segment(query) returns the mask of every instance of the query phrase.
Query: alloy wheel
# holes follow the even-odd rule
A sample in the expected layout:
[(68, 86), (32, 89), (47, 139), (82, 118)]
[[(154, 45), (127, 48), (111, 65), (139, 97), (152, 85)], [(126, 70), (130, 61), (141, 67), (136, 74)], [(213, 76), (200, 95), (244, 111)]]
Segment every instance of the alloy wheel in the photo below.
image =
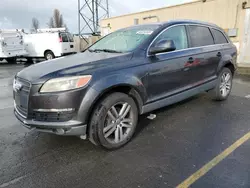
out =
[(47, 60), (49, 60), (53, 59), (53, 55), (51, 54), (47, 54)]
[(220, 92), (223, 98), (224, 97), (225, 97), (230, 93), (232, 84), (231, 75), (227, 72), (226, 72), (222, 74), (220, 86)]
[(103, 132), (105, 138), (108, 142), (117, 144), (125, 140), (128, 136), (133, 126), (133, 116), (132, 112), (131, 107), (128, 103), (124, 102), (121, 102), (114, 105), (108, 110), (107, 115), (105, 119), (104, 125)]

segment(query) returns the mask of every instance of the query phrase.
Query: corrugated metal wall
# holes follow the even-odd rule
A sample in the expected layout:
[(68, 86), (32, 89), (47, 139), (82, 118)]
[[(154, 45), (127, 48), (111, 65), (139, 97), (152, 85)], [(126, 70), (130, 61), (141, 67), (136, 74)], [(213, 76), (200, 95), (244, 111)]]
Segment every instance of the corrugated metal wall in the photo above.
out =
[(88, 47), (94, 43), (98, 40), (101, 38), (98, 36), (91, 36), (87, 38), (83, 39), (84, 38), (79, 38), (79, 36), (74, 36), (74, 42), (75, 50), (78, 52), (80, 52), (84, 50)]
[(239, 62), (244, 63), (250, 63), (250, 9), (248, 9), (247, 8), (246, 13), (244, 24), (244, 31), (242, 43), (240, 51), (241, 51), (239, 58)]

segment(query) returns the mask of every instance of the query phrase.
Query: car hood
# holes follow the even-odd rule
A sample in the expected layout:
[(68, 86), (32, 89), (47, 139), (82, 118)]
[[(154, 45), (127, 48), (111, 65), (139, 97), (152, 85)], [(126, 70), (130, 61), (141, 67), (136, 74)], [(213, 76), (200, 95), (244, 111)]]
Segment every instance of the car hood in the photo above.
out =
[(51, 78), (56, 77), (68, 76), (73, 75), (90, 74), (96, 70), (104, 67), (111, 66), (115, 63), (123, 62), (131, 59), (132, 55), (131, 53), (119, 54), (121, 53), (108, 53), (102, 52), (98, 53), (86, 51), (85, 52), (59, 58), (47, 61), (30, 66), (24, 69), (17, 74), (17, 76), (24, 79), (33, 82), (31, 83), (42, 82)]

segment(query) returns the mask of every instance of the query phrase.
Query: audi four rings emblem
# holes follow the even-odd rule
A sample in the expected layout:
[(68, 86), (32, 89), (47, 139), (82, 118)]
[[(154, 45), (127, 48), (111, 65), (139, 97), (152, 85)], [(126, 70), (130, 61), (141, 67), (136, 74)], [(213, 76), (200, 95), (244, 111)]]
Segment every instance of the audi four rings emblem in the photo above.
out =
[(17, 91), (15, 92), (20, 91), (21, 91), (21, 90), (23, 86), (21, 83), (15, 80), (14, 79), (13, 87), (14, 91)]

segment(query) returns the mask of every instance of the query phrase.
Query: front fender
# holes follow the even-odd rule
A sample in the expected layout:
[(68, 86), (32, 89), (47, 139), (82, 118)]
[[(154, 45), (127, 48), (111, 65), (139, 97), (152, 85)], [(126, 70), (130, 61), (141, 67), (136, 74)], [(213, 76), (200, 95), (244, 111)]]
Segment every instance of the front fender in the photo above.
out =
[(95, 104), (99, 99), (105, 92), (110, 90), (113, 88), (120, 86), (128, 86), (132, 88), (130, 92), (131, 96), (135, 97), (136, 98), (139, 105), (141, 107), (146, 99), (146, 90), (141, 80), (140, 79), (130, 75), (120, 75), (116, 74), (116, 75), (109, 76), (102, 79), (95, 80), (89, 87), (80, 105), (78, 113), (78, 118), (82, 120), (81, 121), (85, 123), (85, 124), (88, 123), (88, 119), (90, 118), (91, 112)]
[(103, 93), (106, 91), (119, 86), (128, 86), (136, 90), (140, 96), (143, 101), (144, 102), (145, 102), (147, 98), (147, 94), (146, 89), (141, 79), (133, 75), (125, 74), (113, 74), (115, 75), (108, 76), (93, 83), (92, 88), (101, 93)]

